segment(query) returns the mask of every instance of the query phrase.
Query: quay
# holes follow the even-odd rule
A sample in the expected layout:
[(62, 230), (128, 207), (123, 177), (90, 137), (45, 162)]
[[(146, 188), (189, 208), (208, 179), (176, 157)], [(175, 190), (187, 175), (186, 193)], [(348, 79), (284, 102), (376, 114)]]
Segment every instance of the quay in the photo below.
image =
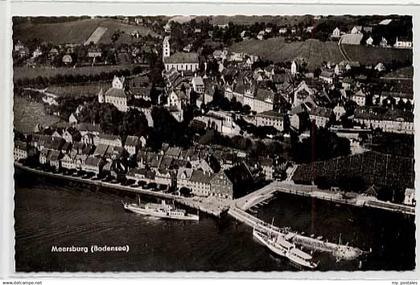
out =
[(327, 252), (331, 254), (339, 260), (352, 260), (358, 258), (358, 257), (368, 253), (368, 252), (352, 246), (338, 244), (316, 238), (308, 237), (292, 231), (288, 228), (281, 228), (267, 223), (246, 212), (238, 207), (232, 206), (228, 212), (229, 215), (253, 228), (269, 233), (277, 233), (279, 232), (285, 235), (285, 239), (290, 241), (296, 244), (312, 250)]
[(53, 173), (40, 170), (25, 166), (15, 161), (15, 166), (20, 169), (33, 173), (44, 176), (65, 179), (65, 180), (83, 183), (94, 185), (101, 187), (111, 188), (122, 191), (152, 196), (164, 199), (172, 200), (178, 203), (183, 205), (200, 211), (216, 217), (220, 217), (223, 213), (227, 211), (227, 205), (222, 204), (214, 199), (198, 198), (188, 198), (168, 193), (166, 193), (127, 186), (115, 184), (98, 180), (84, 179), (80, 177), (76, 177), (67, 175), (64, 175), (60, 173)]
[(274, 181), (266, 186), (243, 197), (237, 200), (237, 205), (245, 211), (271, 198), (276, 192), (280, 192), (284, 193), (313, 198), (359, 207), (367, 207), (411, 215), (415, 215), (415, 208), (407, 205), (382, 201), (370, 196), (354, 193), (354, 197), (348, 198), (345, 197), (342, 192), (335, 192), (327, 190), (322, 190), (313, 185), (298, 185), (291, 182), (282, 182)]

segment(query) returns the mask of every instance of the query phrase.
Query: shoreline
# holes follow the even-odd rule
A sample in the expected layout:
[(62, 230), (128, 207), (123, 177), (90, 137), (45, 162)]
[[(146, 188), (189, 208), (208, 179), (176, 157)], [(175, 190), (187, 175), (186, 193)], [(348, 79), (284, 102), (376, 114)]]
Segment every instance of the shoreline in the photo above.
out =
[(195, 199), (187, 198), (176, 195), (165, 193), (126, 186), (105, 182), (98, 180), (84, 179), (80, 177), (76, 177), (72, 176), (64, 175), (60, 173), (52, 173), (29, 167), (21, 164), (17, 162), (14, 162), (14, 166), (19, 169), (44, 176), (57, 178), (72, 181), (94, 185), (101, 187), (110, 188), (116, 190), (123, 191), (140, 194), (152, 196), (165, 199), (169, 199), (179, 203), (183, 205), (200, 211), (218, 218), (226, 211), (225, 207), (220, 207), (216, 210), (215, 207), (211, 207), (200, 201)]

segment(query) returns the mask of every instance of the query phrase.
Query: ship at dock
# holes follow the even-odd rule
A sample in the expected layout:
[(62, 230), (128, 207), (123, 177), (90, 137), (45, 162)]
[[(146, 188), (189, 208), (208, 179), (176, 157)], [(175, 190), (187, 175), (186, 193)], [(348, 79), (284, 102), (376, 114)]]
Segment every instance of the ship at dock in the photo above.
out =
[(261, 243), (266, 246), (269, 250), (278, 255), (286, 258), (290, 261), (296, 266), (301, 269), (315, 269), (318, 264), (314, 262), (312, 256), (296, 247), (295, 244), (290, 242), (286, 240), (283, 234), (279, 233), (267, 232), (259, 230), (255, 228), (253, 230), (253, 236)]
[(177, 208), (175, 206), (167, 204), (163, 199), (161, 203), (141, 203), (139, 198), (138, 203), (132, 203), (122, 202), (124, 209), (131, 212), (142, 215), (149, 216), (161, 219), (184, 220), (199, 221), (199, 217), (198, 213), (196, 215), (189, 213), (185, 210)]

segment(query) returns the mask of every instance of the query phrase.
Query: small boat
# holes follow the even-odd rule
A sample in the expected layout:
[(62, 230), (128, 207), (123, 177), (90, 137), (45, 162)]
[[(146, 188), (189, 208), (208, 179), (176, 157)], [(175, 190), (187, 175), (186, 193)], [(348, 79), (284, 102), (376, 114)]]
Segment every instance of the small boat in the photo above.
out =
[(139, 198), (138, 204), (132, 203), (122, 202), (124, 209), (130, 211), (134, 213), (152, 217), (164, 219), (184, 220), (188, 220), (199, 221), (199, 216), (197, 212), (197, 215), (188, 213), (182, 209), (178, 209), (171, 205), (167, 205), (163, 199), (161, 204), (157, 203), (151, 203), (141, 204)]

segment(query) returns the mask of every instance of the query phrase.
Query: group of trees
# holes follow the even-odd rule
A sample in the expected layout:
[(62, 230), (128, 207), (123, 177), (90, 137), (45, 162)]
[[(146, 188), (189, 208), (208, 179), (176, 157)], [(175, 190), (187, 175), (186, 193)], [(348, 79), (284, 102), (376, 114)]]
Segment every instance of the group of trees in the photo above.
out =
[(131, 108), (126, 112), (119, 111), (116, 107), (111, 104), (105, 103), (101, 104), (96, 101), (85, 103), (78, 116), (79, 122), (92, 123), (99, 124), (104, 133), (119, 135), (124, 139), (128, 135), (134, 135), (139, 136), (147, 135), (149, 131), (147, 119), (143, 113), (136, 109)]
[(19, 78), (14, 81), (15, 86), (20, 87), (26, 87), (28, 86), (33, 87), (44, 88), (50, 85), (69, 85), (77, 83), (95, 82), (102, 81), (107, 81), (112, 80), (114, 76), (128, 76), (137, 74), (142, 71), (141, 67), (135, 67), (131, 70), (127, 69), (118, 70), (110, 72), (105, 72), (89, 74), (58, 74), (54, 76), (42, 76), (40, 75), (34, 78)]
[(294, 160), (299, 163), (306, 163), (314, 161), (325, 160), (341, 156), (346, 156), (350, 154), (350, 142), (348, 139), (340, 137), (326, 129), (322, 128), (318, 128), (314, 126), (311, 130), (309, 138), (304, 138), (300, 143), (297, 136), (297, 135), (293, 133), (291, 135), (291, 149)]

